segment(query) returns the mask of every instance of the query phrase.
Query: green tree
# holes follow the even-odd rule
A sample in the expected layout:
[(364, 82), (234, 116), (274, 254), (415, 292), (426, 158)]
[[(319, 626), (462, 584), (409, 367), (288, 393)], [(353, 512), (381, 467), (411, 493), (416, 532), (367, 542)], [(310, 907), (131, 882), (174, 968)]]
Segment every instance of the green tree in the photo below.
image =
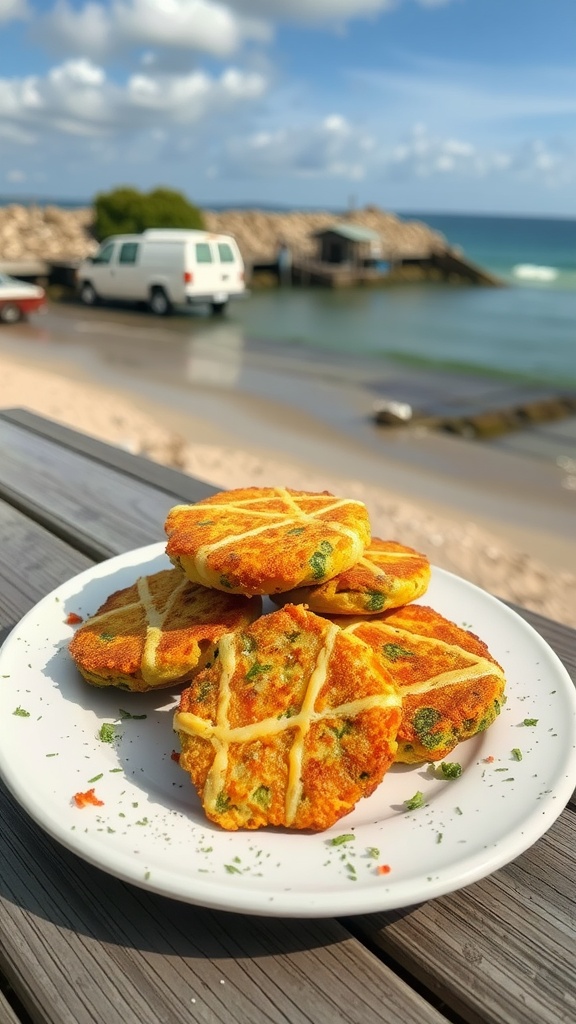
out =
[(203, 215), (199, 208), (190, 203), (183, 194), (166, 188), (157, 188), (148, 193), (142, 193), (135, 189), (127, 186), (123, 186), (106, 193), (101, 193), (96, 196), (94, 202), (95, 219), (93, 229), (95, 237), (100, 241), (112, 234), (139, 233), (149, 228), (175, 228), (200, 229), (204, 228)]

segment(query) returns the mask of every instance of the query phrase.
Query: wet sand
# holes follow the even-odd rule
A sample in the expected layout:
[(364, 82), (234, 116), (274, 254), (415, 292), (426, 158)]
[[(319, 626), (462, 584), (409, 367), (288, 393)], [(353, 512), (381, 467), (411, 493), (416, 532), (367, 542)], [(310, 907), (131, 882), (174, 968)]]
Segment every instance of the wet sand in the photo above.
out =
[[(364, 500), (370, 510), (374, 535), (396, 539), (426, 552), (435, 564), (448, 569), (499, 596), (576, 627), (576, 493), (564, 487), (562, 473), (553, 463), (452, 438), (411, 430), (384, 436), (366, 420), (366, 394), (356, 381), (285, 366), (254, 353), (251, 364), (225, 386), (204, 352), (204, 374), (179, 387), (158, 371), (154, 380), (142, 374), (125, 353), (115, 360), (113, 373), (90, 358), (78, 359), (65, 349), (53, 350), (48, 343), (36, 348), (22, 343), (31, 329), (3, 333), (0, 339), (0, 407), (26, 407), (116, 445), (179, 468), (219, 487), (271, 484), (337, 492)], [(339, 402), (339, 415), (320, 415)], [(347, 416), (356, 426), (348, 432), (344, 429)], [(371, 444), (361, 436), (370, 432)]]

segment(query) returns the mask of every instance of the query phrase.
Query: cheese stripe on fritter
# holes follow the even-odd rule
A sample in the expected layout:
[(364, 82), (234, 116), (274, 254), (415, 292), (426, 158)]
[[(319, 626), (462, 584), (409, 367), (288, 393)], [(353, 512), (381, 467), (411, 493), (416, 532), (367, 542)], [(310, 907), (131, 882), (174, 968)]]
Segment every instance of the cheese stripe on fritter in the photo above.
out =
[(176, 712), (174, 719), (174, 731), (210, 740), (215, 750), (215, 758), (207, 777), (202, 800), (206, 809), (215, 812), (218, 796), (225, 787), (229, 748), (232, 743), (249, 743), (293, 729), (294, 738), (289, 754), (289, 770), (285, 801), (286, 825), (292, 824), (297, 811), (302, 789), (303, 756), (306, 736), (312, 725), (323, 719), (338, 717), (352, 717), (374, 708), (398, 707), (399, 701), (397, 694), (375, 694), (318, 712), (314, 710), (316, 701), (326, 681), (335, 640), (340, 630), (334, 625), (327, 631), (326, 640), (317, 657), (315, 667), (310, 677), (300, 712), (288, 719), (275, 717), (231, 729), (228, 720), (228, 710), (230, 698), (230, 683), (236, 667), (235, 639), (233, 635), (227, 635), (219, 641), (219, 657), (222, 668), (215, 724), (188, 712)]

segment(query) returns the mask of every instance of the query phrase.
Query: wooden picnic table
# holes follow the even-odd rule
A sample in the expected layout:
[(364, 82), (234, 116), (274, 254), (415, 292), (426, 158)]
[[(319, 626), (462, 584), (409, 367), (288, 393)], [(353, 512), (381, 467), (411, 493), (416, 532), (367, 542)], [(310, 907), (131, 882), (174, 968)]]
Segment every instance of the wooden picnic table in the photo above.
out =
[[(248, 1024), (398, 1024), (441, 1024), (446, 1021), (473, 1024), (558, 1024), (576, 1020), (575, 939), (576, 819), (572, 803), (534, 846), (507, 866), (462, 890), (403, 910), (332, 919), (277, 919), (210, 910), (160, 896), (118, 880), (68, 851), (42, 832), (0, 784), (0, 1024), (186, 1024), (197, 1021)], [(158, 524), (174, 501), (197, 501), (213, 492), (207, 484), (95, 440), (22, 410), (0, 412), (0, 624), (2, 639), (28, 609), (52, 589), (100, 560), (158, 540)], [(516, 609), (551, 645), (576, 680), (576, 631), (522, 609)]]

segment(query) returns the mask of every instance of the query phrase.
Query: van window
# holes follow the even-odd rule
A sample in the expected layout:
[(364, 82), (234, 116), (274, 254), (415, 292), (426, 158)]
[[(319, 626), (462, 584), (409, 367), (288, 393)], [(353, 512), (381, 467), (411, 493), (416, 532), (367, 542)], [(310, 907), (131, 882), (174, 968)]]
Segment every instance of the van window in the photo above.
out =
[(211, 249), (209, 243), (196, 243), (196, 259), (197, 263), (211, 263), (213, 262)]
[(110, 243), (99, 250), (93, 259), (93, 263), (100, 264), (107, 264), (111, 262), (112, 257), (114, 250), (114, 243)]
[(120, 264), (133, 264), (137, 263), (139, 246), (138, 243), (132, 242), (124, 243), (120, 246), (119, 261)]
[(221, 263), (231, 263), (235, 262), (234, 254), (230, 245), (226, 243), (218, 243), (218, 250)]

